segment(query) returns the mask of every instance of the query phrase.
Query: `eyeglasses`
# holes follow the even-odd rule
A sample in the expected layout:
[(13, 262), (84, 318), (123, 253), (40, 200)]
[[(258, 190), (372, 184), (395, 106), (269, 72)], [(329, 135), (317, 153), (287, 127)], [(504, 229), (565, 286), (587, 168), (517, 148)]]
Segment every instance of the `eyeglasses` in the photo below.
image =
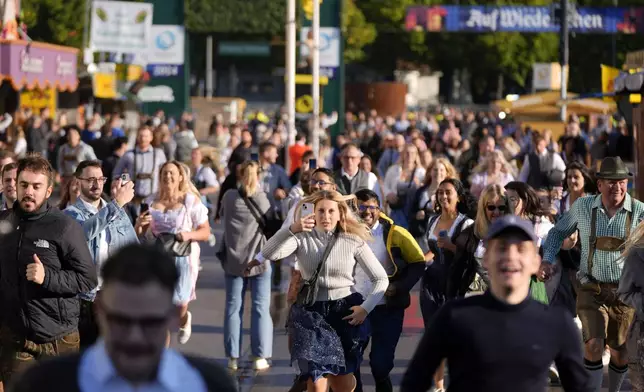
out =
[(496, 210), (497, 210), (502, 213), (506, 211), (506, 206), (504, 205), (496, 206), (498, 205), (487, 205), (486, 207), (489, 212), (493, 212)]
[(116, 330), (125, 333), (129, 332), (134, 325), (138, 325), (140, 327), (144, 334), (150, 334), (166, 328), (166, 324), (172, 311), (172, 308), (166, 315), (155, 317), (153, 316), (149, 317), (135, 318), (112, 312), (109, 311), (103, 307), (103, 311), (109, 324)]
[(80, 180), (89, 182), (91, 184), (98, 183), (103, 184), (107, 181), (107, 177), (95, 178), (96, 177), (88, 178), (79, 178), (81, 177), (77, 178)]
[(380, 208), (378, 206), (368, 205), (359, 205), (358, 208), (360, 212), (370, 211), (371, 212), (376, 211)]
[(311, 180), (310, 183), (310, 185), (317, 185), (319, 186), (332, 185), (332, 183), (323, 181), (321, 180)]

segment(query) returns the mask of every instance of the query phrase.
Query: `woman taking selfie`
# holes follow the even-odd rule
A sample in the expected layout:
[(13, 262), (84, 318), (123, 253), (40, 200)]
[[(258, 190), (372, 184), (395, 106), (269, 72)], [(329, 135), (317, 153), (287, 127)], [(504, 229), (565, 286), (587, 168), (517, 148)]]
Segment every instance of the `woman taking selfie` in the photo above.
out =
[(201, 201), (199, 193), (190, 180), (189, 169), (184, 164), (174, 161), (170, 161), (163, 164), (160, 169), (160, 181), (158, 193), (152, 195), (146, 200), (149, 210), (141, 214), (136, 220), (135, 229), (138, 236), (149, 242), (157, 243), (166, 249), (174, 256), (176, 265), (180, 273), (180, 278), (174, 294), (174, 301), (180, 308), (180, 325), (178, 340), (180, 344), (186, 344), (191, 335), (191, 314), (188, 310), (188, 303), (196, 298), (195, 289), (199, 268), (200, 248), (198, 242), (208, 240), (210, 233), (210, 227), (208, 221), (208, 211)]
[[(290, 227), (281, 229), (265, 245), (262, 252), (267, 259), (273, 260), (282, 259), (292, 254), (296, 255), (305, 286), (310, 288), (301, 291), (296, 304), (292, 306), (289, 318), (289, 326), (293, 339), (291, 358), (297, 365), (302, 376), (307, 378), (307, 391), (326, 391), (329, 385), (336, 392), (352, 392), (356, 385), (354, 374), (362, 359), (362, 348), (368, 336), (368, 328), (363, 324), (368, 314), (383, 297), (388, 285), (388, 278), (383, 267), (365, 242), (371, 237), (365, 224), (358, 222), (345, 202), (355, 196), (345, 197), (334, 191), (319, 191), (301, 201), (296, 213), (296, 220)], [(371, 293), (364, 300), (361, 294), (352, 292), (354, 281), (353, 274), (356, 264), (360, 265), (372, 283)]]

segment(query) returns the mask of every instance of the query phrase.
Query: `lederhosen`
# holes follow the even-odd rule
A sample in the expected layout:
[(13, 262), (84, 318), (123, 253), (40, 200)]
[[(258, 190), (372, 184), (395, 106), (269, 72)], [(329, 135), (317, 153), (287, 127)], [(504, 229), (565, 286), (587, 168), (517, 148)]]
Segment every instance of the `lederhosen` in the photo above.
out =
[[(596, 233), (597, 211), (598, 207), (593, 207), (591, 214), (591, 219), (588, 258), (587, 259), (588, 274), (586, 282), (579, 282), (579, 287), (577, 301), (577, 309), (579, 317), (582, 321), (584, 341), (595, 338), (599, 338), (597, 328), (602, 328), (607, 344), (614, 349), (618, 349), (625, 343), (626, 337), (633, 315), (632, 309), (619, 300), (617, 293), (618, 283), (612, 282), (601, 282), (592, 277), (592, 269), (596, 250), (615, 252), (623, 250), (626, 239), (630, 236), (633, 216), (632, 210), (627, 212), (624, 238), (605, 236), (597, 237)], [(603, 323), (595, 318), (600, 316), (604, 319)], [(606, 328), (606, 317), (608, 317), (608, 325)]]
[[(154, 170), (156, 170), (157, 157), (157, 153), (155, 148), (153, 148), (153, 158), (152, 173), (138, 173), (137, 164), (137, 151), (135, 150), (132, 151), (133, 155), (133, 171), (131, 175), (132, 180), (151, 180), (150, 191), (153, 194), (154, 184)], [(142, 202), (146, 198), (151, 195), (145, 195), (135, 194), (134, 202), (138, 204)]]

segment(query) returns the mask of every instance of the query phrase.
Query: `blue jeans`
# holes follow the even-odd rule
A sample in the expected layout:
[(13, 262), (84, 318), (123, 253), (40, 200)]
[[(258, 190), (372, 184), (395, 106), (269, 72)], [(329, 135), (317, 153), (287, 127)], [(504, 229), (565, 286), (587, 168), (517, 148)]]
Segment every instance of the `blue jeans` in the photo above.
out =
[(224, 327), (224, 341), (226, 356), (230, 358), (239, 358), (241, 351), (242, 322), (244, 307), (244, 300), (246, 289), (250, 284), (251, 296), (251, 354), (257, 358), (271, 358), (273, 341), (273, 323), (270, 313), (271, 291), (271, 279), (272, 269), (270, 265), (265, 272), (256, 276), (245, 278), (226, 274), (225, 278), (226, 288), (226, 301)]

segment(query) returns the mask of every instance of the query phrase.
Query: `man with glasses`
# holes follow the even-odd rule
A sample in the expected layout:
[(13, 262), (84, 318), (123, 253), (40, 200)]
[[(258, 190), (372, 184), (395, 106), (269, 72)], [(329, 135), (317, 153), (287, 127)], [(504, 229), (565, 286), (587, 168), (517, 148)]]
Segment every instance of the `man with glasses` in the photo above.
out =
[[(356, 191), (359, 212), (363, 222), (370, 228), (373, 239), (367, 243), (387, 272), (390, 284), (383, 299), (368, 316), (372, 333), (370, 359), (371, 371), (375, 381), (375, 392), (393, 392), (392, 382), (389, 376), (394, 366), (395, 352), (403, 327), (405, 309), (410, 306), (410, 291), (422, 276), (425, 268), (425, 260), (423, 252), (417, 242), (407, 230), (394, 224), (392, 220), (380, 211), (380, 201), (375, 192), (367, 189)], [(356, 267), (354, 289), (361, 293), (369, 293), (371, 285), (369, 278), (360, 267)], [(362, 386), (359, 370), (355, 375), (358, 383), (356, 391), (361, 392)]]
[(368, 189), (373, 191), (378, 195), (379, 199), (383, 199), (377, 177), (374, 173), (367, 173), (359, 168), (360, 161), (364, 154), (361, 151), (355, 144), (347, 143), (342, 148), (340, 156), (342, 168), (334, 176), (338, 192), (344, 195), (351, 195), (362, 189)]
[(159, 249), (130, 244), (108, 259), (102, 267), (103, 287), (96, 298), (96, 312), (103, 338), (83, 353), (47, 361), (30, 368), (18, 379), (13, 388), (15, 392), (96, 391), (128, 391), (205, 392), (209, 391), (228, 392), (237, 392), (236, 383), (226, 371), (212, 361), (184, 355), (165, 347), (167, 330), (179, 324), (179, 311), (172, 301), (173, 293), (179, 278), (179, 274), (173, 259)]
[[(114, 254), (123, 246), (139, 242), (129, 219), (123, 207), (134, 198), (134, 187), (131, 181), (123, 184), (119, 178), (113, 182), (113, 201), (108, 203), (101, 198), (104, 183), (107, 179), (103, 174), (101, 162), (94, 160), (80, 162), (74, 174), (80, 184), (80, 194), (76, 203), (66, 208), (65, 213), (73, 218), (82, 225), (94, 264), (98, 273), (102, 265), (108, 257)], [(94, 343), (98, 337), (98, 329), (93, 312), (93, 301), (101, 285), (101, 276), (98, 280), (98, 286), (91, 291), (80, 295), (81, 305), (81, 313), (79, 325), (80, 341), (81, 348), (87, 347)]]

